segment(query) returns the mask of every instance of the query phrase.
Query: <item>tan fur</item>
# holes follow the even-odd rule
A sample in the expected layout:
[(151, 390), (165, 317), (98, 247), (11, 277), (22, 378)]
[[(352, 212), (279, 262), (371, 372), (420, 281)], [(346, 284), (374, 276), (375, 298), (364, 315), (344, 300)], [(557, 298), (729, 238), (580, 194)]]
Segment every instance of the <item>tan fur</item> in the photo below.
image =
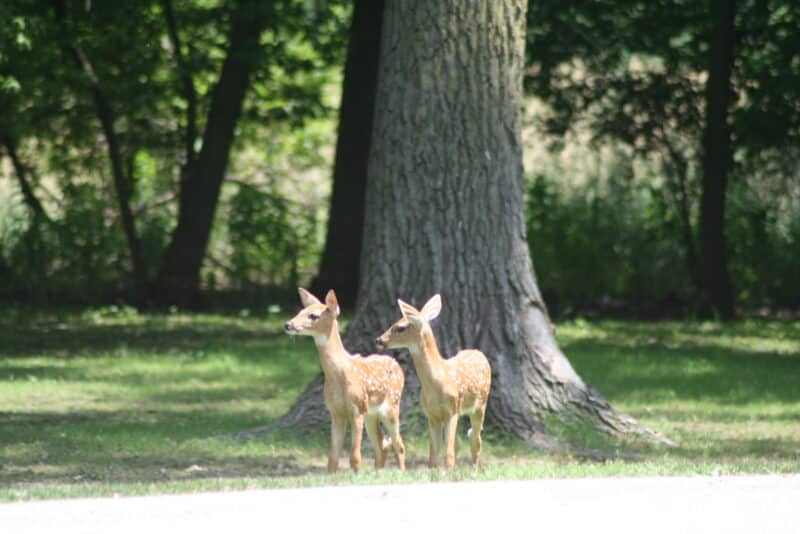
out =
[(430, 441), (429, 467), (437, 467), (441, 452), (443, 431), (446, 436), (445, 460), (448, 470), (455, 466), (455, 442), (459, 415), (469, 415), (471, 420), (471, 449), (473, 465), (477, 465), (481, 446), (481, 434), (491, 382), (491, 370), (487, 357), (478, 350), (463, 350), (447, 360), (441, 356), (429, 322), (437, 316), (441, 308), (441, 298), (435, 294), (420, 311), (398, 299), (403, 317), (377, 339), (379, 348), (409, 348), (421, 385), (420, 403), (429, 423)]
[[(346, 423), (350, 421), (352, 436), (352, 451), (350, 457), (350, 467), (357, 472), (361, 463), (361, 439), (365, 426), (376, 453), (376, 469), (383, 467), (389, 449), (393, 447), (400, 469), (405, 469), (405, 448), (399, 431), (400, 403), (404, 382), (403, 370), (394, 359), (386, 355), (372, 355), (365, 357), (348, 353), (343, 346), (339, 332), (337, 320), (339, 308), (334, 291), (329, 291), (324, 304), (303, 288), (299, 288), (300, 298), (305, 308), (285, 325), (286, 332), (295, 335), (308, 335), (314, 337), (324, 375), (324, 402), (331, 415), (331, 444), (328, 461), (328, 471), (332, 473), (338, 469), (339, 458), (344, 441)], [(384, 438), (381, 429), (381, 422), (387, 428), (390, 437)]]

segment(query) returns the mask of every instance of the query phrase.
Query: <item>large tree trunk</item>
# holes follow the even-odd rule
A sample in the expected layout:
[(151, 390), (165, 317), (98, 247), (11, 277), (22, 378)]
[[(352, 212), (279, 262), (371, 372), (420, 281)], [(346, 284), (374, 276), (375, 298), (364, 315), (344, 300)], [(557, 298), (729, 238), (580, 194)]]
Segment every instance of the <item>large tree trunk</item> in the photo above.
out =
[(331, 198), (326, 242), (318, 274), (311, 285), (312, 292), (320, 294), (335, 287), (341, 307), (351, 308), (355, 302), (358, 286), (364, 215), (364, 203), (368, 162), (372, 131), (380, 46), (380, 40), (384, 0), (355, 0), (347, 58), (345, 66)]
[(727, 177), (731, 162), (731, 137), (728, 119), (731, 96), (731, 77), (734, 54), (734, 32), (735, 2), (731, 0), (711, 0), (711, 18), (713, 25), (710, 47), (708, 80), (706, 86), (706, 126), (703, 137), (703, 187), (700, 210), (700, 278), (702, 285), (702, 305), (706, 313), (712, 312), (723, 318), (731, 318), (734, 314), (733, 291), (728, 270), (725, 229), (725, 201)]
[[(550, 416), (579, 416), (610, 434), (649, 433), (634, 420), (615, 411), (599, 393), (580, 379), (558, 346), (550, 319), (536, 282), (526, 240), (521, 137), (522, 79), (526, 1), (520, 0), (443, 0), (436, 2), (386, 2), (375, 121), (367, 187), (365, 229), (358, 303), (345, 340), (350, 351), (375, 352), (372, 340), (400, 315), (395, 299), (399, 298), (418, 306), (436, 292), (443, 294), (443, 312), (433, 325), (443, 354), (452, 354), (463, 348), (479, 348), (491, 359), (493, 384), (487, 412), (487, 422), (544, 449), (555, 445), (543, 423)], [(279, 424), (311, 427), (327, 420), (317, 378)], [(415, 405), (419, 384), (413, 369), (406, 364), (407, 386), (403, 401), (406, 408)]]
[(255, 1), (243, 0), (238, 4), (229, 35), (229, 47), (218, 82), (215, 86), (204, 132), (202, 148), (196, 160), (188, 165), (180, 184), (178, 223), (173, 233), (157, 282), (157, 298), (164, 304), (191, 304), (198, 293), (200, 271), (206, 250), (238, 120), (251, 74), (257, 62), (257, 57), (260, 52), (259, 38), (265, 22), (265, 9)]

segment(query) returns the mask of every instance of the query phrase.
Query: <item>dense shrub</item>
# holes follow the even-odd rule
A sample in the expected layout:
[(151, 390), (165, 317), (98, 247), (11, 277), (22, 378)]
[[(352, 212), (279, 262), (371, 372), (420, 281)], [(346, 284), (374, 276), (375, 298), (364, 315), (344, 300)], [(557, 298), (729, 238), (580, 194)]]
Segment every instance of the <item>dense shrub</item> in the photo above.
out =
[[(658, 312), (691, 311), (693, 289), (682, 230), (676, 211), (666, 198), (664, 192), (652, 182), (635, 181), (616, 173), (603, 180), (588, 180), (585, 186), (572, 183), (567, 187), (555, 176), (542, 172), (532, 177), (528, 185), (527, 214), (528, 239), (540, 286), (557, 313), (570, 313), (576, 309), (621, 307)], [(783, 209), (776, 209), (777, 199), (770, 206), (756, 199), (742, 180), (731, 185), (726, 215), (731, 275), (739, 305), (746, 307), (797, 307), (800, 303), (800, 203), (797, 198), (783, 199)]]

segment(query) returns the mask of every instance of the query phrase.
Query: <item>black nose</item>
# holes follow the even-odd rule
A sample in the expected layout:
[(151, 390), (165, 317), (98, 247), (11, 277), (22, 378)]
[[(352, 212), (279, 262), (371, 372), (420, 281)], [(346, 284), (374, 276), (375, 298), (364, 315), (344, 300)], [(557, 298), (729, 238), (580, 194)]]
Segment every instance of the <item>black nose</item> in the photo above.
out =
[(380, 338), (376, 338), (375, 341), (375, 343), (378, 348), (382, 348), (383, 346), (383, 344)]
[(291, 322), (289, 321), (287, 321), (284, 326), (284, 327), (287, 332), (292, 330)]

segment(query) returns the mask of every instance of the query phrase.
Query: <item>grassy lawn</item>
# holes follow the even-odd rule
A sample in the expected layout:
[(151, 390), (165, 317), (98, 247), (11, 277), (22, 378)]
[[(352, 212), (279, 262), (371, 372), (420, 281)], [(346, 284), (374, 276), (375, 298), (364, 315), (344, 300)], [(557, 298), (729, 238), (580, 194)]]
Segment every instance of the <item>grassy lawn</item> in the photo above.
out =
[(402, 474), (393, 467), (375, 474), (370, 453), (365, 451), (364, 469), (357, 475), (348, 474), (344, 458), (341, 473), (331, 478), (324, 474), (327, 435), (307, 436), (284, 434), (243, 442), (229, 438), (233, 433), (272, 421), (285, 411), (320, 367), (311, 340), (291, 338), (278, 332), (287, 312), (262, 318), (240, 315), (138, 314), (128, 309), (107, 308), (82, 312), (0, 309), (0, 500), (331, 484), (476, 479), (665, 474), (799, 472), (800, 464), (800, 322), (743, 321), (738, 323), (578, 321), (558, 325), (558, 338), (576, 369), (620, 408), (678, 442), (678, 448), (633, 448), (636, 459), (588, 462), (567, 455), (545, 456), (528, 451), (520, 444), (488, 432), (485, 441), (485, 465), (476, 471), (466, 467), (469, 448), (464, 440), (458, 450), (461, 467), (453, 473), (429, 472), (423, 465), (427, 456), (426, 436), (407, 436), (410, 469)]

